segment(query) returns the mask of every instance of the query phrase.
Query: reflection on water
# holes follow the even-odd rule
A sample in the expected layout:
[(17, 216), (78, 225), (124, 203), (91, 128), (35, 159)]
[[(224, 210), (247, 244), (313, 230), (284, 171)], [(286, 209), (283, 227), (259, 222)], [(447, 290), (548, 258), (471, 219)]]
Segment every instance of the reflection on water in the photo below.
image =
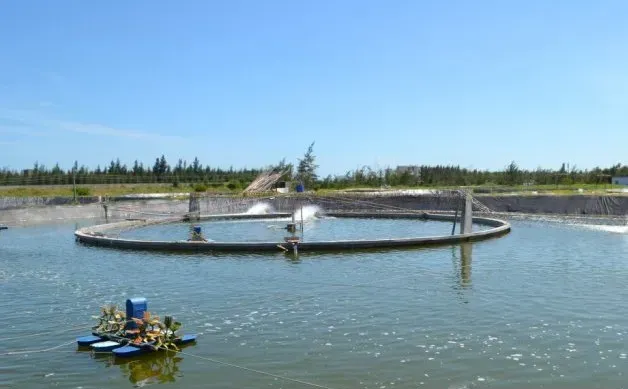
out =
[(471, 243), (464, 243), (460, 245), (460, 265), (461, 287), (465, 288), (471, 286), (471, 274), (472, 252), (472, 247), (473, 247)]
[(466, 289), (471, 287), (471, 277), (472, 255), (472, 249), (473, 245), (470, 243), (463, 243), (458, 246), (452, 246), (452, 261), (454, 269), (456, 282), (455, 289)]
[(118, 366), (124, 377), (128, 378), (131, 383), (136, 387), (142, 387), (147, 385), (173, 382), (182, 375), (179, 370), (179, 364), (184, 359), (174, 352), (157, 352), (136, 357), (131, 359), (121, 358), (115, 358), (113, 354), (109, 353), (93, 353), (93, 358), (103, 363), (108, 367)]

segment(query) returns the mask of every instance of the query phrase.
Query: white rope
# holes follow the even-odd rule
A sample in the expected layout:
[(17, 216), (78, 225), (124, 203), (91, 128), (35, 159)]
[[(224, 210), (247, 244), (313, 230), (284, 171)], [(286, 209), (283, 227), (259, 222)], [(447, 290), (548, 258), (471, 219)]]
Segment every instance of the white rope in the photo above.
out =
[[(178, 353), (215, 363), (264, 375), (279, 379), (293, 382), (324, 389), (334, 389), (327, 386), (322, 385), (288, 377), (282, 376), (267, 372), (218, 360), (185, 352), (179, 350)], [(0, 356), (18, 355), (40, 353), (53, 351), (65, 346), (75, 343), (77, 341), (74, 340), (55, 346), (43, 349), (11, 351), (12, 352), (1, 353)]]
[(30, 350), (22, 350), (14, 351), (3, 353), (0, 354), (0, 356), (16, 355), (27, 354), (41, 353), (51, 351), (72, 344), (76, 342), (76, 340), (72, 340), (72, 341), (65, 343), (52, 347), (44, 349)]
[(94, 326), (85, 324), (85, 325), (78, 326), (74, 327), (72, 327), (62, 330), (55, 330), (49, 331), (30, 334), (18, 336), (2, 338), (0, 338), (0, 342), (5, 341), (25, 338), (44, 335), (57, 334), (63, 333), (75, 330), (82, 329), (90, 329)]
[(293, 378), (282, 376), (275, 374), (259, 370), (222, 361), (207, 357), (197, 355), (178, 350), (178, 353), (192, 357), (198, 358), (204, 360), (215, 363), (251, 372), (272, 377), (278, 379), (289, 381), (301, 384), (324, 389), (332, 389), (330, 387), (301, 380)]

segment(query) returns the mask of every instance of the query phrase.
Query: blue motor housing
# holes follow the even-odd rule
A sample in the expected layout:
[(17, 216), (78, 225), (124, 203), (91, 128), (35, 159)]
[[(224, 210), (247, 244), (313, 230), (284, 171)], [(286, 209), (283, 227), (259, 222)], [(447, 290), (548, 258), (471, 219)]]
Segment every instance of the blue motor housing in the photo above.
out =
[(132, 320), (132, 318), (136, 318), (140, 319), (143, 318), (144, 314), (147, 310), (147, 299), (142, 297), (127, 299), (126, 304), (126, 317), (127, 321), (126, 328), (131, 329), (137, 328), (136, 324)]

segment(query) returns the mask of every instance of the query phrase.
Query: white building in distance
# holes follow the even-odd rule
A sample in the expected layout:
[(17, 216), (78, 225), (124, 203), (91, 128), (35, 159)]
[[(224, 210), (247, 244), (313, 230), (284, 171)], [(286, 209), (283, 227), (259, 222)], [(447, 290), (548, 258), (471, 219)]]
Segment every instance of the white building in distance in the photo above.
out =
[(400, 165), (396, 167), (396, 173), (401, 174), (408, 172), (412, 175), (418, 177), (420, 177), (420, 166), (414, 165)]
[(612, 178), (611, 183), (615, 185), (623, 185), (628, 186), (628, 176), (615, 176), (613, 177)]

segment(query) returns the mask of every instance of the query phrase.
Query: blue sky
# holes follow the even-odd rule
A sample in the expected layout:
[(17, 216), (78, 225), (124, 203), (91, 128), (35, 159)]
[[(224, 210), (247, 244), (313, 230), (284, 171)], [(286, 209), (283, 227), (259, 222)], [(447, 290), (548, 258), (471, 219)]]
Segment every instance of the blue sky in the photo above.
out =
[(162, 152), (172, 164), (179, 158), (198, 159), (213, 166), (256, 167), (277, 162), (283, 157), (295, 162), (313, 140), (321, 174), (340, 174), (360, 166), (384, 167), (400, 164), (452, 164), (481, 169), (500, 169), (513, 159), (525, 168), (558, 167), (563, 161), (582, 168), (628, 161), (628, 1), (511, 0), (507, 1), (332, 0), (129, 1), (31, 0), (0, 2), (0, 167), (27, 168), (36, 160), (51, 167), (56, 161), (68, 169), (75, 159), (88, 166), (104, 165), (116, 156), (129, 165), (136, 159), (150, 164)]

